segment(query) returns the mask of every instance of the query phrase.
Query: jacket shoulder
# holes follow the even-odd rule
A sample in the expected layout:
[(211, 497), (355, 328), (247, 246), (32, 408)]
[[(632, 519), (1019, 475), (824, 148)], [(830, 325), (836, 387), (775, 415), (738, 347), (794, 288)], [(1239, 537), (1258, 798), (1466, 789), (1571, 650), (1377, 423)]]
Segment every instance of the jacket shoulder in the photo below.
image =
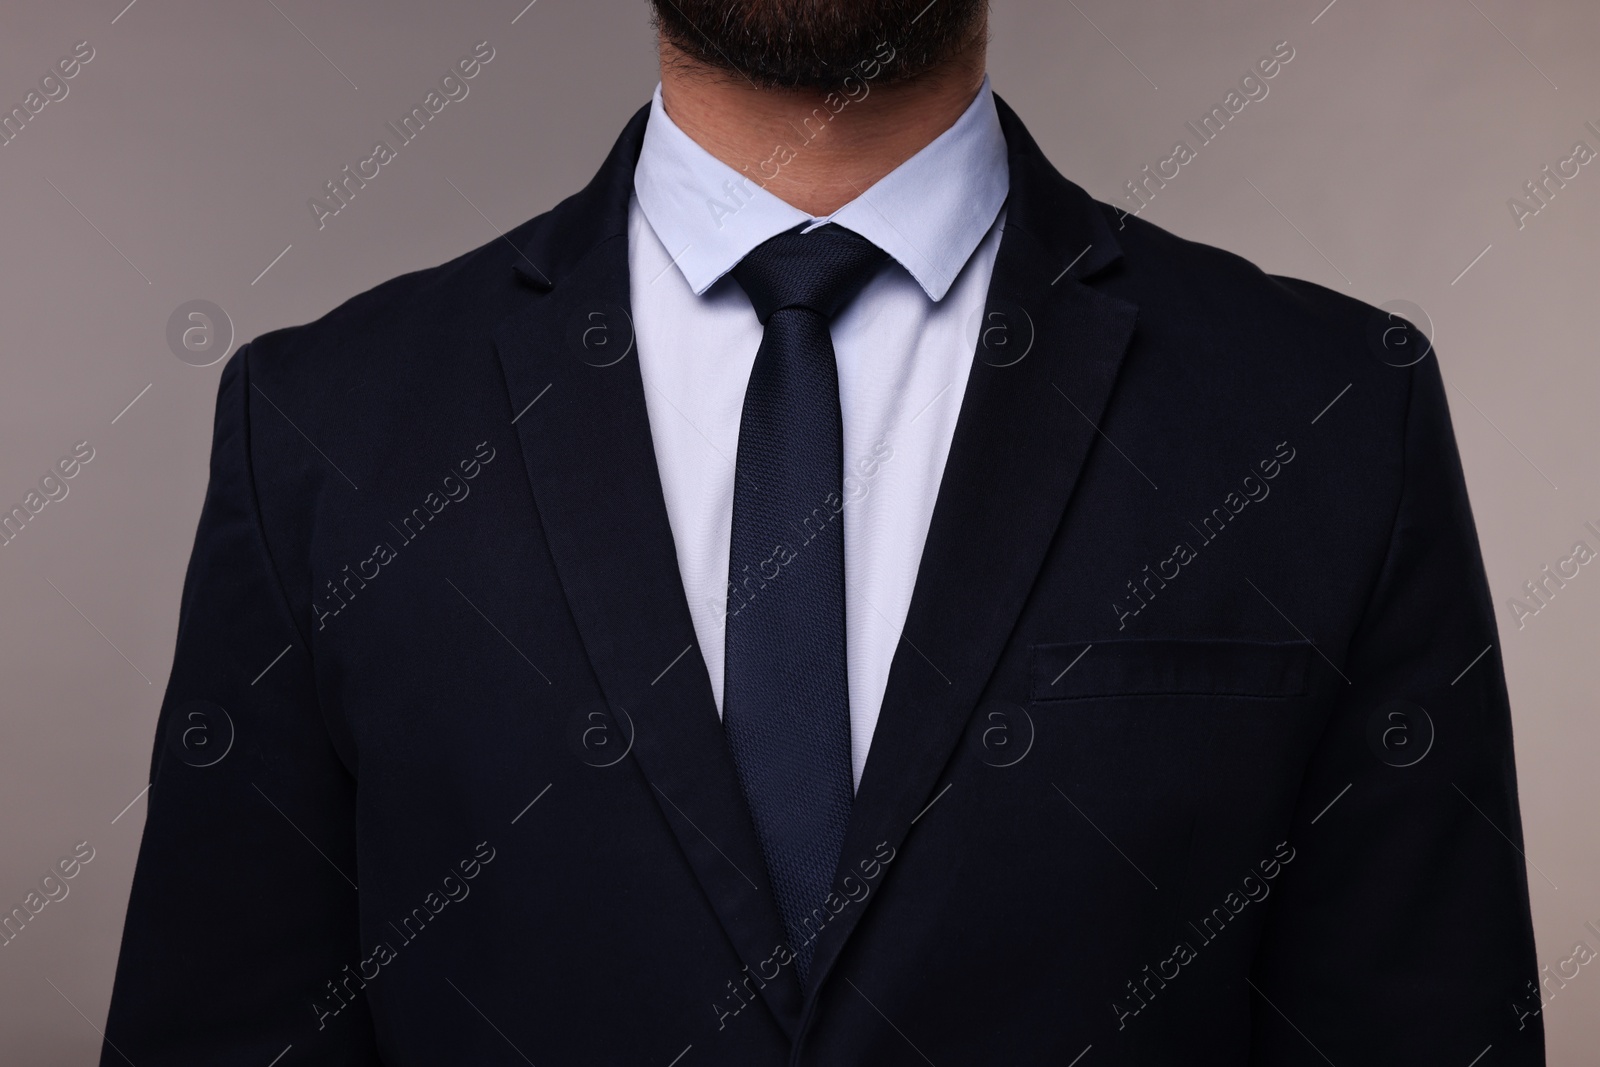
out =
[(254, 371), (271, 375), (296, 374), (303, 362), (313, 362), (318, 376), (337, 369), (343, 354), (373, 346), (385, 346), (392, 355), (419, 349), (405, 340), (444, 329), (454, 333), (492, 326), (496, 310), (507, 311), (523, 286), (513, 269), (525, 232), (540, 221), (536, 218), (506, 235), (432, 267), (406, 272), (354, 295), (311, 321), (262, 333), (250, 342)]
[(1175, 310), (1183, 309), (1187, 300), (1213, 307), (1221, 304), (1310, 330), (1360, 334), (1377, 318), (1388, 318), (1389, 313), (1352, 295), (1312, 281), (1267, 272), (1243, 256), (1223, 248), (1188, 239), (1109, 204), (1096, 201), (1119, 240), (1139, 286), (1139, 296), (1155, 309), (1172, 300)]

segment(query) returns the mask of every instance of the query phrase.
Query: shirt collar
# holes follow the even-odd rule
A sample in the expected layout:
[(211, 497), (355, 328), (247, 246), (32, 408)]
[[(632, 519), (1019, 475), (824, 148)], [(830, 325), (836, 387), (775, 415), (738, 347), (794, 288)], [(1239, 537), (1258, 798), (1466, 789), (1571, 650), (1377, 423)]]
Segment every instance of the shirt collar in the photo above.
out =
[[(995, 220), (1010, 188), (1006, 146), (987, 74), (973, 101), (950, 128), (829, 217), (817, 219), (757, 185), (758, 171), (748, 177), (717, 159), (688, 136), (666, 114), (657, 84), (634, 176), (635, 195), (648, 222), (695, 293), (702, 294), (761, 242), (804, 223), (808, 229), (831, 221), (869, 239), (903, 266), (933, 301), (940, 301)], [(787, 150), (805, 152), (798, 133)]]

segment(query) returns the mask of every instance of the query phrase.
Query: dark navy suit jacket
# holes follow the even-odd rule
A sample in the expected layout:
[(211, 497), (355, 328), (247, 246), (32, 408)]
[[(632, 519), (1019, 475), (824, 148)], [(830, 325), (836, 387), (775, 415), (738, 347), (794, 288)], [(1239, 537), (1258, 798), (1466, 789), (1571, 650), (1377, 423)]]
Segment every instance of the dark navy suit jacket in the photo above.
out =
[(688, 613), (659, 481), (629, 318), (626, 208), (647, 111), (635, 114), (590, 185), (551, 211), (459, 259), (382, 284), (311, 324), (262, 335), (229, 359), (220, 377), (210, 481), (184, 590), (174, 666), (160, 715), (148, 812), (108, 1023), (104, 1064), (536, 1064), (741, 1065), (1466, 1064), (1491, 1044), (1494, 1065), (1543, 1062), (1508, 705), (1491, 605), (1436, 358), (1408, 324), (1319, 285), (1278, 277), (1096, 202), (1057, 172), (1003, 102), (1012, 190), (990, 298), (915, 588), (808, 979), (798, 982)]

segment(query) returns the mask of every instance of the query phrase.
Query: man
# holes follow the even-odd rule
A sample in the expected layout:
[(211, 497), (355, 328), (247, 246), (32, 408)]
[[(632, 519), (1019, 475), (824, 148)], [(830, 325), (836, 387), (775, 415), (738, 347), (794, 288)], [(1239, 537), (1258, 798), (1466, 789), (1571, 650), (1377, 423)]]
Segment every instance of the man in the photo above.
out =
[(585, 190), (499, 241), (356, 298), (315, 323), (262, 336), (231, 359), (220, 381), (211, 480), (188, 577), (103, 1061), (139, 1064), (1374, 1064), (1543, 1062), (1539, 1020), (1523, 1007), (1536, 980), (1507, 702), (1489, 599), (1436, 361), (1406, 324), (1310, 283), (1275, 277), (1094, 201), (1055, 171), (984, 77), (985, 6), (975, 0), (671, 0), (657, 7), (662, 80)]

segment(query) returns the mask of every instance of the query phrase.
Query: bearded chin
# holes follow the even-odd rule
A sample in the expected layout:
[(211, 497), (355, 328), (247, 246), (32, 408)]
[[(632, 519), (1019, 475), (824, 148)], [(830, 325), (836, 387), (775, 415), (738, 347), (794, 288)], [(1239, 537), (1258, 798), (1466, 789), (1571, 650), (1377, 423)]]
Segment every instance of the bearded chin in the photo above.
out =
[(978, 42), (984, 26), (986, 0), (800, 0), (652, 0), (657, 33), (695, 63), (741, 76), (761, 88), (839, 91), (864, 68), (873, 70), (872, 80), (881, 85), (907, 81), (943, 65)]

